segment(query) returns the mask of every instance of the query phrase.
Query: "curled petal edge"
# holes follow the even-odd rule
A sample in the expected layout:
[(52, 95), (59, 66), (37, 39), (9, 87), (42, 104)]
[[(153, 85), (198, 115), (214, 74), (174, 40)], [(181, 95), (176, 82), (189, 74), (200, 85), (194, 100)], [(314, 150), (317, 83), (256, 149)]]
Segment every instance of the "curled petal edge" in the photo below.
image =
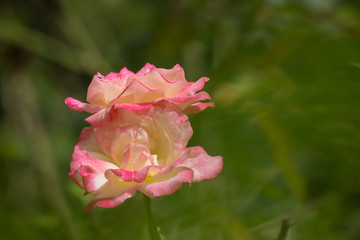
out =
[(173, 193), (179, 189), (184, 182), (192, 183), (191, 182), (194, 174), (192, 170), (187, 168), (177, 168), (168, 176), (164, 179), (157, 179), (157, 182), (154, 178), (153, 182), (149, 183), (144, 183), (140, 185), (140, 189), (139, 190), (151, 198), (152, 198), (165, 195), (169, 195)]
[(197, 113), (202, 111), (208, 107), (213, 107), (215, 106), (213, 102), (208, 102), (204, 103), (202, 102), (198, 102), (196, 103), (195, 103), (187, 107), (183, 110), (185, 114), (190, 114)]
[(121, 204), (126, 200), (134, 196), (139, 187), (139, 185), (138, 184), (134, 184), (119, 193), (111, 197), (99, 198), (96, 197), (91, 200), (88, 204), (85, 209), (90, 212), (97, 206), (108, 208), (112, 208), (117, 206)]
[(79, 112), (83, 112), (84, 111), (90, 113), (95, 113), (103, 109), (103, 107), (92, 104), (90, 104), (84, 103), (80, 101), (70, 97), (69, 97), (65, 99), (65, 103), (71, 110)]
[(214, 178), (221, 172), (223, 165), (222, 157), (218, 156), (212, 157), (207, 154), (203, 148), (199, 147), (192, 147), (190, 148), (186, 148), (179, 158), (165, 168), (161, 170), (151, 178), (150, 183), (141, 185), (140, 189), (143, 193), (152, 198), (154, 197), (171, 194), (180, 188), (183, 182), (197, 182), (202, 180)]

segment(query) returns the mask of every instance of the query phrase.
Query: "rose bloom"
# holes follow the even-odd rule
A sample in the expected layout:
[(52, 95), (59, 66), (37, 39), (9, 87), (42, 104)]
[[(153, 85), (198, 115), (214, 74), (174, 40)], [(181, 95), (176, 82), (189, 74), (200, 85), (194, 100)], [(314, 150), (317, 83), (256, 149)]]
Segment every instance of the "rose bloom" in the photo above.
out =
[(69, 108), (75, 111), (85, 111), (91, 113), (95, 113), (115, 105), (127, 104), (138, 105), (142, 107), (151, 107), (151, 103), (155, 103), (165, 99), (176, 104), (186, 113), (197, 113), (210, 106), (214, 106), (212, 102), (200, 102), (211, 98), (206, 91), (199, 92), (204, 86), (209, 79), (205, 77), (200, 78), (197, 82), (189, 82), (185, 79), (185, 75), (184, 71), (180, 65), (176, 65), (171, 69), (158, 68), (148, 63), (137, 73), (130, 72), (127, 68), (123, 68), (119, 73), (112, 72), (105, 76), (99, 73), (95, 75), (88, 89), (87, 96), (88, 104), (69, 97), (65, 101)]
[(221, 156), (211, 157), (200, 147), (185, 147), (193, 133), (187, 116), (176, 105), (166, 101), (162, 101), (150, 108), (139, 110), (131, 110), (124, 108), (113, 108), (108, 114), (110, 120), (102, 122), (91, 122), (92, 126), (83, 129), (74, 150), (69, 175), (71, 179), (89, 194), (95, 195), (86, 208), (91, 211), (95, 206), (108, 207), (115, 207), (134, 195), (137, 190), (152, 198), (173, 193), (185, 182), (195, 182), (215, 177), (221, 171), (223, 162)]

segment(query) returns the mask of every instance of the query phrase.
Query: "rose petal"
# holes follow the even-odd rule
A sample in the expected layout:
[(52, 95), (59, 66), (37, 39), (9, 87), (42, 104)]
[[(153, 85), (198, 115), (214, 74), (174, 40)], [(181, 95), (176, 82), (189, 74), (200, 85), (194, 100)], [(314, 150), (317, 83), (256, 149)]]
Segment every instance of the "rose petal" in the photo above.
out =
[(142, 183), (139, 190), (151, 198), (158, 197), (156, 196), (168, 195), (173, 193), (179, 189), (184, 182), (189, 182), (190, 184), (193, 177), (193, 171), (189, 169), (185, 168), (178, 168), (173, 171), (167, 176), (166, 177), (150, 183)]
[(134, 184), (127, 182), (107, 182), (103, 187), (100, 192), (103, 194), (96, 195), (94, 199), (86, 206), (86, 210), (90, 211), (91, 212), (95, 206), (98, 206), (108, 208), (117, 207), (115, 206), (119, 205), (125, 201), (125, 200), (134, 196), (139, 186), (138, 184)]
[(203, 91), (194, 95), (188, 96), (182, 96), (167, 98), (167, 100), (168, 100), (175, 103), (187, 103), (189, 106), (192, 102), (199, 101), (207, 100), (211, 99), (208, 93), (204, 91)]
[(111, 106), (115, 104), (130, 103), (142, 103), (151, 102), (156, 99), (164, 96), (164, 90), (162, 89), (154, 89), (150, 88), (142, 83), (136, 79), (135, 79), (130, 82), (130, 83), (118, 96), (114, 97), (114, 98), (109, 105)]
[(116, 79), (117, 79), (119, 78), (120, 80), (119, 75), (118, 73), (111, 72), (105, 76), (103, 76), (99, 73), (98, 72), (98, 76), (101, 76), (98, 78), (102, 79), (100, 78), (105, 79), (110, 81)]
[(130, 171), (123, 169), (108, 169), (105, 173), (105, 177), (110, 181), (119, 181), (120, 179), (127, 182), (131, 182), (133, 181), (137, 183), (141, 183), (142, 182), (147, 178), (148, 174), (150, 171), (155, 172), (159, 172), (162, 168), (159, 166), (150, 165), (136, 170), (134, 171)]
[(214, 178), (222, 169), (222, 163), (223, 165), (222, 157), (218, 156), (214, 157), (209, 156), (202, 147), (191, 147), (185, 149), (179, 156), (176, 160), (153, 176), (152, 177), (153, 180), (161, 179), (167, 177), (167, 175), (171, 174), (175, 169), (180, 168), (184, 168), (191, 169), (194, 173), (192, 181), (200, 181), (206, 179)]
[(126, 82), (128, 78), (134, 75), (135, 75), (132, 71), (128, 70), (125, 66), (120, 72), (118, 75), (122, 81), (122, 83), (123, 81), (125, 86), (126, 84)]
[(207, 154), (203, 148), (198, 146), (199, 147), (192, 147), (188, 148), (182, 153), (187, 157), (185, 158), (179, 157), (179, 159), (173, 162), (169, 167), (186, 167), (193, 170), (194, 174), (193, 181), (196, 182), (201, 180), (214, 178), (215, 176), (221, 172), (223, 164), (223, 157), (219, 156), (212, 157)]
[(174, 104), (164, 101), (157, 104), (157, 105), (150, 109), (148, 115), (152, 117), (153, 121), (153, 125), (156, 126), (157, 131), (154, 133), (154, 138), (157, 139), (157, 146), (153, 152), (157, 154), (160, 166), (165, 166), (169, 164), (177, 155), (181, 153), (186, 146), (193, 133), (188, 117), (180, 111), (180, 109)]
[(93, 114), (84, 120), (90, 124), (96, 126), (100, 126), (105, 125), (111, 122), (111, 116), (109, 115), (109, 111), (112, 109), (106, 108), (108, 109), (103, 109)]
[(98, 74), (99, 75), (95, 75), (92, 81), (89, 86), (87, 96), (87, 102), (105, 107), (109, 104), (110, 100), (111, 101), (123, 91), (125, 87), (124, 85), (118, 83), (114, 83), (117, 81), (110, 81), (105, 78), (100, 78), (102, 77)]
[(156, 68), (161, 75), (165, 81), (173, 82), (177, 82), (181, 83), (182, 86), (181, 89), (186, 86), (187, 81), (186, 81), (185, 77), (185, 73), (183, 69), (180, 65), (177, 64), (171, 69)]
[(82, 188), (89, 192), (95, 192), (107, 181), (104, 177), (104, 173), (110, 168), (116, 168), (116, 165), (109, 162), (94, 158), (90, 157), (86, 151), (82, 150), (75, 150), (73, 154), (72, 160), (70, 166), (70, 170), (69, 177)]
[(152, 107), (152, 103), (142, 103), (140, 104), (114, 104), (111, 109), (110, 107), (109, 109), (104, 109), (96, 113), (85, 119), (85, 121), (86, 121), (92, 125), (97, 126), (103, 126), (109, 124), (112, 120), (110, 115), (109, 114), (112, 110), (121, 108), (136, 112), (136, 111), (140, 111), (148, 109)]
[(97, 105), (84, 103), (80, 101), (70, 97), (69, 97), (65, 99), (65, 102), (70, 109), (74, 111), (80, 112), (85, 111), (90, 113), (94, 113), (102, 109), (102, 107)]
[[(164, 94), (158, 97), (173, 97), (179, 94), (179, 93), (186, 85), (186, 81), (182, 74), (183, 70), (181, 68), (181, 71), (177, 69), (173, 70), (157, 69), (154, 67), (146, 75), (140, 76), (133, 76), (128, 79), (129, 83), (134, 79), (140, 82), (145, 86), (150, 89), (161, 89)], [(179, 79), (165, 78), (160, 72), (160, 71), (165, 75), (172, 77), (183, 77)], [(157, 98), (153, 98), (152, 101), (156, 99)]]
[(195, 103), (187, 107), (183, 110), (185, 114), (189, 114), (201, 112), (202, 111), (208, 107), (213, 107), (215, 106), (213, 102), (208, 102), (204, 103), (202, 102), (198, 102), (196, 103)]
[(151, 71), (152, 67), (153, 69), (154, 67), (155, 66), (149, 63), (146, 63), (136, 74), (137, 76), (141, 76), (146, 74)]
[(123, 158), (124, 154), (125, 147), (130, 143), (128, 142), (135, 142), (135, 138), (134, 127), (132, 126), (126, 126), (128, 127), (119, 128), (115, 129), (114, 135), (112, 139), (108, 144), (110, 144), (110, 152), (111, 156), (114, 161), (119, 167), (124, 168)]
[(189, 82), (186, 88), (184, 88), (180, 94), (180, 95), (184, 94), (183, 95), (189, 94), (193, 95), (194, 94), (198, 91), (202, 90), (204, 88), (205, 82), (208, 82), (209, 80), (209, 78), (205, 77), (203, 77), (198, 80), (199, 81), (193, 82)]
[[(77, 150), (83, 150), (89, 157), (107, 162), (111, 163), (112, 161), (104, 152), (102, 148), (100, 146), (94, 134), (94, 127), (87, 127), (82, 130), (80, 134), (79, 138), (74, 148), (75, 149), (74, 154), (78, 154), (81, 153), (82, 155), (81, 151), (77, 152)], [(84, 160), (82, 159), (87, 157), (81, 156), (73, 155), (73, 159), (75, 162), (79, 160)]]
[(203, 91), (191, 96), (183, 96), (171, 98), (167, 98), (167, 100), (168, 100), (175, 103), (182, 109), (184, 113), (196, 113), (210, 106), (214, 106), (215, 105), (211, 102), (207, 103), (203, 103), (199, 101), (208, 100), (210, 99), (209, 93)]
[(132, 142), (129, 142), (124, 149), (122, 162), (120, 166), (125, 169), (131, 170), (143, 168), (147, 162), (150, 164), (150, 158), (151, 154), (149, 148), (145, 145)]

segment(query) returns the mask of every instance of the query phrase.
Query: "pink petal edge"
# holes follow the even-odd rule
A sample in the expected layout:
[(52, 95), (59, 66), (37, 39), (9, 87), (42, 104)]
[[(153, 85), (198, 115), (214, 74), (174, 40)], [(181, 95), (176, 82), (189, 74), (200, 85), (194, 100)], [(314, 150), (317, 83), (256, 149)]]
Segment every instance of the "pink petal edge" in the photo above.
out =
[(89, 113), (94, 113), (102, 109), (102, 107), (100, 106), (95, 105), (91, 104), (84, 103), (80, 101), (70, 97), (68, 97), (65, 99), (65, 103), (71, 110), (79, 112), (85, 111)]
[(137, 189), (139, 188), (139, 184), (134, 184), (130, 186), (130, 187), (119, 193), (114, 196), (109, 197), (105, 198), (95, 198), (89, 202), (85, 209), (90, 212), (97, 206), (108, 208), (112, 208), (117, 206), (121, 204), (126, 200), (129, 198), (133, 197), (136, 193)]
[(140, 188), (139, 190), (151, 198), (171, 194), (178, 190), (184, 182), (189, 182), (190, 184), (194, 174), (191, 169), (183, 168), (179, 168), (174, 171), (174, 176), (172, 176), (168, 179), (164, 181), (155, 182), (146, 184), (141, 184)]

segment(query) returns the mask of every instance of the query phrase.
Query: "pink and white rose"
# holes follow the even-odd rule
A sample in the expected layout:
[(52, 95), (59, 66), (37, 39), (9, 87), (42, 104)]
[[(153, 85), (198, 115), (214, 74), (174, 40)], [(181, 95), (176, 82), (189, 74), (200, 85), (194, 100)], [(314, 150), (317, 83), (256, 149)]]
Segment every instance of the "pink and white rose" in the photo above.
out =
[(115, 207), (134, 195), (137, 190), (152, 198), (173, 193), (185, 182), (195, 182), (215, 177), (221, 171), (223, 162), (221, 156), (211, 157), (200, 147), (185, 147), (193, 133), (188, 118), (177, 105), (166, 101), (161, 101), (150, 108), (130, 110), (125, 107), (112, 108), (108, 113), (108, 121), (97, 121), (91, 122), (92, 126), (83, 129), (74, 150), (69, 175), (71, 179), (88, 193), (95, 196), (86, 208), (91, 211), (95, 206), (108, 207)]
[[(148, 63), (140, 70), (136, 74), (124, 67), (119, 73), (112, 72), (105, 76), (99, 73), (95, 75), (88, 89), (87, 98), (88, 103), (84, 103), (78, 100), (68, 97), (65, 101), (69, 108), (75, 111), (85, 111), (91, 113), (95, 113), (111, 107), (115, 105), (122, 107), (122, 105), (134, 107), (149, 108), (152, 104), (163, 100), (167, 100), (178, 105), (184, 113), (197, 113), (210, 106), (214, 106), (212, 102), (202, 102), (202, 101), (211, 99), (208, 93), (204, 91), (200, 91), (209, 79), (205, 77), (200, 78), (197, 82), (187, 82), (184, 71), (180, 65), (176, 65), (171, 69), (158, 68)], [(100, 115), (104, 115), (102, 112)]]

